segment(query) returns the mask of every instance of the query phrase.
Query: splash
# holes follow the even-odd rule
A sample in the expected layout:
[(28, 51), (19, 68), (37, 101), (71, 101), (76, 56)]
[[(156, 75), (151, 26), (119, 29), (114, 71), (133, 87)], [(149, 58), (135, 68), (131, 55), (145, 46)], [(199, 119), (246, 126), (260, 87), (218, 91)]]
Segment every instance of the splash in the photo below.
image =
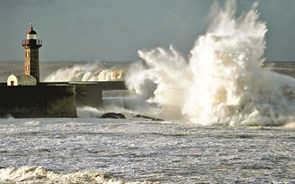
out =
[(265, 47), (265, 35), (267, 31), (266, 23), (259, 20), (259, 14), (257, 10), (258, 3), (254, 3), (250, 11), (244, 13), (238, 17), (235, 17), (236, 4), (235, 1), (226, 1), (224, 8), (215, 5), (216, 14), (206, 34), (199, 37), (191, 51), (189, 56), (185, 57), (172, 46), (168, 49), (158, 48), (150, 50), (142, 50), (138, 52), (139, 57), (144, 61), (136, 70), (130, 69), (128, 76), (126, 76), (126, 82), (130, 89), (145, 98), (146, 102), (155, 105), (160, 112), (159, 115), (165, 118), (177, 118), (203, 125), (281, 125), (295, 120), (295, 82), (292, 78), (274, 73), (268, 69), (263, 69), (262, 66), (264, 60), (263, 56)]
[(109, 68), (108, 68), (101, 63), (90, 63), (86, 64), (76, 64), (71, 67), (67, 67), (61, 68), (47, 76), (44, 80), (46, 82), (57, 82), (76, 81), (102, 81), (119, 80), (123, 80), (124, 76), (124, 71), (121, 69), (115, 67)]
[(0, 169), (0, 182), (3, 183), (24, 183), (22, 184), (29, 183), (59, 183), (68, 184), (89, 183), (93, 183), (97, 184), (101, 183), (110, 184), (133, 184), (138, 183), (147, 184), (151, 184), (151, 182), (127, 182), (122, 179), (116, 179), (112, 178), (105, 173), (91, 172), (76, 172), (67, 174), (63, 174), (54, 172), (42, 167), (26, 166), (18, 168), (4, 168)]

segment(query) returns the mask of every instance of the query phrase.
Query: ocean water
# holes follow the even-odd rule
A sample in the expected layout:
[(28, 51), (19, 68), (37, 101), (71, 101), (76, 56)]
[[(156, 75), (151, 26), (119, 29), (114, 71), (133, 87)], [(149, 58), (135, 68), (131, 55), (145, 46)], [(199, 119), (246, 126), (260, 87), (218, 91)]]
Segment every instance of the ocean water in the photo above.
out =
[(91, 118), (79, 118), (75, 119), (0, 119), (0, 140), (1, 144), (0, 153), (0, 183), (89, 183), (211, 183), (295, 183), (295, 138), (294, 126), (283, 127), (199, 127), (189, 123), (165, 121), (161, 122), (149, 121), (141, 119), (115, 120), (106, 120)]
[[(139, 61), (132, 63), (117, 64), (113, 65), (99, 62), (85, 63), (41, 63), (41, 81), (50, 81), (125, 80), (129, 91), (104, 92), (103, 107), (98, 108), (84, 107), (77, 108), (79, 118), (21, 119), (8, 118), (0, 120), (0, 183), (18, 183), (22, 184), (33, 183), (105, 183), (295, 183), (295, 81), (292, 77), (273, 72), (271, 69), (280, 71), (276, 64), (264, 67), (265, 36), (267, 32), (266, 23), (259, 19), (258, 4), (254, 3), (251, 9), (238, 17), (235, 12), (236, 2), (228, 0), (223, 7), (214, 3), (211, 25), (206, 33), (198, 37), (189, 54), (180, 53), (172, 44), (168, 49), (160, 48), (138, 51)], [(21, 72), (22, 63), (1, 63), (0, 76), (2, 81), (12, 72)], [(107, 112), (119, 112), (125, 115), (127, 119), (102, 119), (98, 117)], [(136, 113), (164, 120), (154, 121), (148, 118), (135, 118)], [(289, 74), (294, 74), (293, 69), (288, 65), (284, 71)]]

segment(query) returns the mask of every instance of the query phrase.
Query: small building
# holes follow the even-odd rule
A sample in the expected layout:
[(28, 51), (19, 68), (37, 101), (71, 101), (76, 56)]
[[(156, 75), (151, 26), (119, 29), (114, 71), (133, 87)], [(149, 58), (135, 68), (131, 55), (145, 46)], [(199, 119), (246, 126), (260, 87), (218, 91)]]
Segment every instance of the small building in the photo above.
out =
[(37, 85), (37, 81), (33, 76), (29, 75), (21, 75), (17, 76), (17, 75), (12, 74), (8, 76), (7, 81), (7, 86), (35, 86)]

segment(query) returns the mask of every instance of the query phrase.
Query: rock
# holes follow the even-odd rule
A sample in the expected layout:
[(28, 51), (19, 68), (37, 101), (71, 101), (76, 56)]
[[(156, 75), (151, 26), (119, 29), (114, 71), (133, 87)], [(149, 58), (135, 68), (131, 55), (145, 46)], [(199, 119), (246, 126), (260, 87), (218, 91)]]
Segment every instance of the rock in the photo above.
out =
[(165, 121), (163, 119), (155, 118), (144, 115), (138, 114), (133, 117), (135, 118), (141, 118), (150, 120), (155, 121)]
[(103, 114), (100, 118), (104, 118), (117, 119), (126, 119), (125, 115), (121, 113), (118, 113), (111, 112)]

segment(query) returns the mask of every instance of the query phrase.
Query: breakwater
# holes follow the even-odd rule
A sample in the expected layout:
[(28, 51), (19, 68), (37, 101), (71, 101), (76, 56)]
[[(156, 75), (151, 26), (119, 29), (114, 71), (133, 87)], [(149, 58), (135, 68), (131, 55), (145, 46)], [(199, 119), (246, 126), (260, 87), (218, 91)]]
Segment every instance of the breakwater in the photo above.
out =
[(35, 86), (16, 86), (10, 87), (3, 84), (0, 87), (0, 117), (5, 118), (11, 116), (17, 118), (28, 118), (51, 117), (77, 117), (76, 109), (75, 92), (75, 87), (71, 85), (46, 85), (46, 84)]
[(19, 118), (62, 117), (77, 117), (76, 107), (88, 106), (98, 108), (102, 106), (102, 91), (107, 90), (126, 90), (125, 81), (106, 81), (102, 82), (64, 82), (40, 83), (36, 86), (9, 86), (5, 83), (0, 83), (0, 118), (12, 117)]

